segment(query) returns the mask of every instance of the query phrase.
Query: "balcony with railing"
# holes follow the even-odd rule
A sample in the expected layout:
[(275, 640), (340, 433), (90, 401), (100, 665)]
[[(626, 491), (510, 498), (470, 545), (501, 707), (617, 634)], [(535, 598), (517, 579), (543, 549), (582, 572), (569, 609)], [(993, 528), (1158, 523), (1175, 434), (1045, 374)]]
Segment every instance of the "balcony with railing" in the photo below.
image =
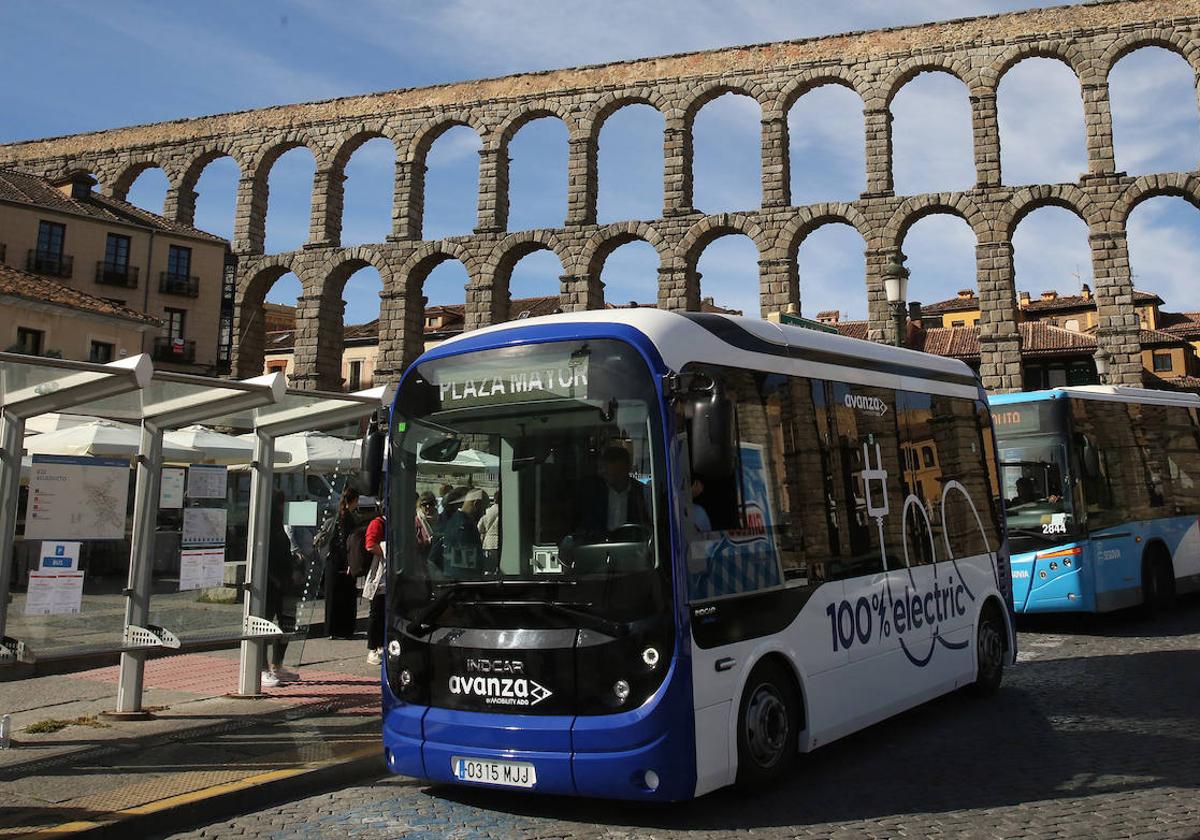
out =
[(153, 345), (152, 356), (153, 360), (157, 361), (183, 363), (193, 363), (195, 359), (195, 341), (165, 337), (156, 337)]
[(30, 249), (27, 254), (26, 270), (32, 273), (61, 278), (70, 278), (73, 274), (73, 256), (40, 252), (36, 249)]
[(199, 278), (194, 276), (181, 275), (165, 271), (160, 273), (159, 293), (196, 298), (199, 293)]
[(134, 266), (103, 261), (97, 261), (95, 279), (96, 284), (129, 288), (138, 288), (139, 269)]

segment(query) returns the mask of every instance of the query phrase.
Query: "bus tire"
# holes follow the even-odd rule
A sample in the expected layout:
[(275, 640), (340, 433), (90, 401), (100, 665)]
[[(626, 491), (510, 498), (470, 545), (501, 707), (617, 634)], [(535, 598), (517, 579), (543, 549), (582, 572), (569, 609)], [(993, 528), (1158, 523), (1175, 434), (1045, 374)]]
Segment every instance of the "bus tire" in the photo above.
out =
[(1175, 585), (1173, 565), (1163, 548), (1155, 546), (1149, 552), (1143, 563), (1142, 581), (1143, 603), (1143, 610), (1150, 617), (1160, 616), (1173, 606), (1175, 595)]
[(988, 696), (996, 693), (1000, 687), (1003, 677), (1005, 651), (1006, 627), (1002, 614), (993, 602), (988, 602), (982, 610), (978, 624), (975, 648), (977, 660), (977, 676), (971, 687), (974, 693), (980, 696)]
[(759, 663), (752, 671), (744, 689), (739, 707), (737, 740), (738, 756), (737, 785), (754, 789), (777, 781), (792, 771), (797, 759), (801, 715), (798, 692), (790, 673), (778, 663), (768, 660)]

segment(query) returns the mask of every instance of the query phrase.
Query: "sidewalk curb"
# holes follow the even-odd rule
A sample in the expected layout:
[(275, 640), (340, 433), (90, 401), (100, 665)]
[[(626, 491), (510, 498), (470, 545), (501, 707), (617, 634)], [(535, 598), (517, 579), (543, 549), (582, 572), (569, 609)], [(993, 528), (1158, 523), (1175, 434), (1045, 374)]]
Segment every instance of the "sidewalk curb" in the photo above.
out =
[[(146, 749), (264, 725), (273, 725), (336, 713), (339, 708), (355, 704), (359, 699), (347, 700), (333, 697), (316, 703), (281, 708), (260, 712), (252, 712), (235, 719), (228, 719), (180, 730), (120, 738), (90, 747), (49, 757), (31, 756), (28, 761), (15, 761), (0, 767), (0, 781), (8, 781), (35, 772), (53, 769), (60, 766), (111, 754)], [(21, 741), (14, 737), (12, 749), (21, 749)]]
[(159, 837), (176, 832), (196, 829), (228, 818), (280, 804), (387, 772), (381, 744), (352, 751), (345, 758), (314, 767), (269, 772), (162, 800), (111, 814), (93, 821), (68, 822), (26, 834), (20, 838), (80, 837), (125, 839), (131, 837)]

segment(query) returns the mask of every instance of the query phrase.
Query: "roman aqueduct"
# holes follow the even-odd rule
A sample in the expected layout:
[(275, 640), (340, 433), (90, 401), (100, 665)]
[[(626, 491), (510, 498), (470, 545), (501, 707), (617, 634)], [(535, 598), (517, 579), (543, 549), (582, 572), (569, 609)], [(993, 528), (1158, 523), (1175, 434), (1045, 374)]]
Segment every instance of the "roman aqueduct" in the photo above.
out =
[[(731, 232), (748, 235), (758, 247), (761, 307), (765, 313), (799, 301), (796, 252), (805, 237), (825, 224), (847, 224), (860, 231), (866, 244), (865, 294), (873, 339), (887, 339), (890, 329), (882, 285), (883, 269), (898, 252), (909, 227), (928, 214), (947, 213), (963, 218), (976, 236), (977, 286), (982, 305), (982, 374), (989, 388), (1020, 389), (1019, 336), (1015, 320), (1012, 232), (1024, 216), (1045, 205), (1065, 207), (1088, 226), (1100, 320), (1098, 340), (1111, 357), (1109, 382), (1139, 383), (1141, 368), (1125, 230), (1132, 208), (1153, 195), (1180, 196), (1200, 207), (1200, 179), (1195, 171), (1129, 177), (1115, 169), (1108, 87), (1109, 72), (1126, 54), (1151, 45), (1181, 54), (1200, 78), (1200, 6), (1193, 0), (1129, 0), (1049, 9), (389, 92), (17, 143), (0, 147), (0, 164), (51, 176), (86, 169), (114, 196), (123, 197), (142, 170), (159, 166), (170, 180), (163, 214), (189, 224), (195, 215), (197, 181), (208, 163), (229, 155), (239, 166), (233, 246), (238, 258), (235, 375), (261, 373), (263, 353), (260, 310), (269, 285), (289, 270), (301, 278), (294, 378), (299, 386), (335, 388), (339, 385), (343, 287), (352, 273), (369, 264), (383, 277), (378, 377), (394, 376), (421, 350), (424, 279), (440, 261), (459, 259), (468, 272), (467, 327), (499, 322), (507, 318), (509, 276), (516, 261), (535, 250), (550, 249), (562, 260), (561, 307), (570, 311), (602, 305), (601, 268), (615, 247), (641, 238), (659, 253), (658, 302), (663, 308), (696, 309), (700, 301), (697, 260), (708, 243)], [(1064, 62), (1079, 79), (1085, 119), (1088, 167), (1076, 182), (1016, 187), (1003, 185), (996, 101), (999, 82), (1014, 65), (1033, 56)], [(961, 80), (970, 92), (976, 180), (973, 190), (898, 196), (893, 191), (890, 103), (904, 84), (925, 71), (946, 71)], [(800, 96), (822, 85), (843, 85), (862, 97), (866, 133), (866, 191), (851, 203), (791, 204), (787, 112)], [(704, 216), (692, 207), (692, 125), (699, 108), (729, 91), (753, 97), (761, 107), (761, 205), (733, 213)], [(597, 139), (604, 122), (620, 107), (647, 103), (664, 115), (662, 217), (597, 225)], [(508, 231), (508, 143), (524, 124), (547, 115), (561, 119), (569, 131), (568, 208), (561, 228)], [(434, 241), (422, 239), (425, 159), (432, 142), (456, 124), (472, 127), (481, 137), (477, 226), (473, 234)], [(391, 233), (383, 243), (341, 247), (344, 169), (355, 149), (376, 136), (392, 141), (396, 154)], [(284, 151), (306, 146), (316, 159), (308, 243), (295, 252), (264, 254), (269, 171)]]

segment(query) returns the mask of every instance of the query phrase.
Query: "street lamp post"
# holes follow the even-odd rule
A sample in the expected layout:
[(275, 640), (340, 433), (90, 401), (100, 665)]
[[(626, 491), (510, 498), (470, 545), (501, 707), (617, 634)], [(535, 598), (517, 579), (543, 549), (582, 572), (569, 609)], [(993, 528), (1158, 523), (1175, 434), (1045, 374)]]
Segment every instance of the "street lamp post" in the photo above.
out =
[(893, 254), (883, 271), (885, 294), (895, 326), (895, 347), (906, 347), (907, 315), (906, 308), (907, 284), (910, 272), (903, 264), (905, 257), (898, 252)]
[(1111, 357), (1107, 350), (1100, 347), (1093, 356), (1098, 380), (1100, 384), (1105, 384), (1110, 364)]

